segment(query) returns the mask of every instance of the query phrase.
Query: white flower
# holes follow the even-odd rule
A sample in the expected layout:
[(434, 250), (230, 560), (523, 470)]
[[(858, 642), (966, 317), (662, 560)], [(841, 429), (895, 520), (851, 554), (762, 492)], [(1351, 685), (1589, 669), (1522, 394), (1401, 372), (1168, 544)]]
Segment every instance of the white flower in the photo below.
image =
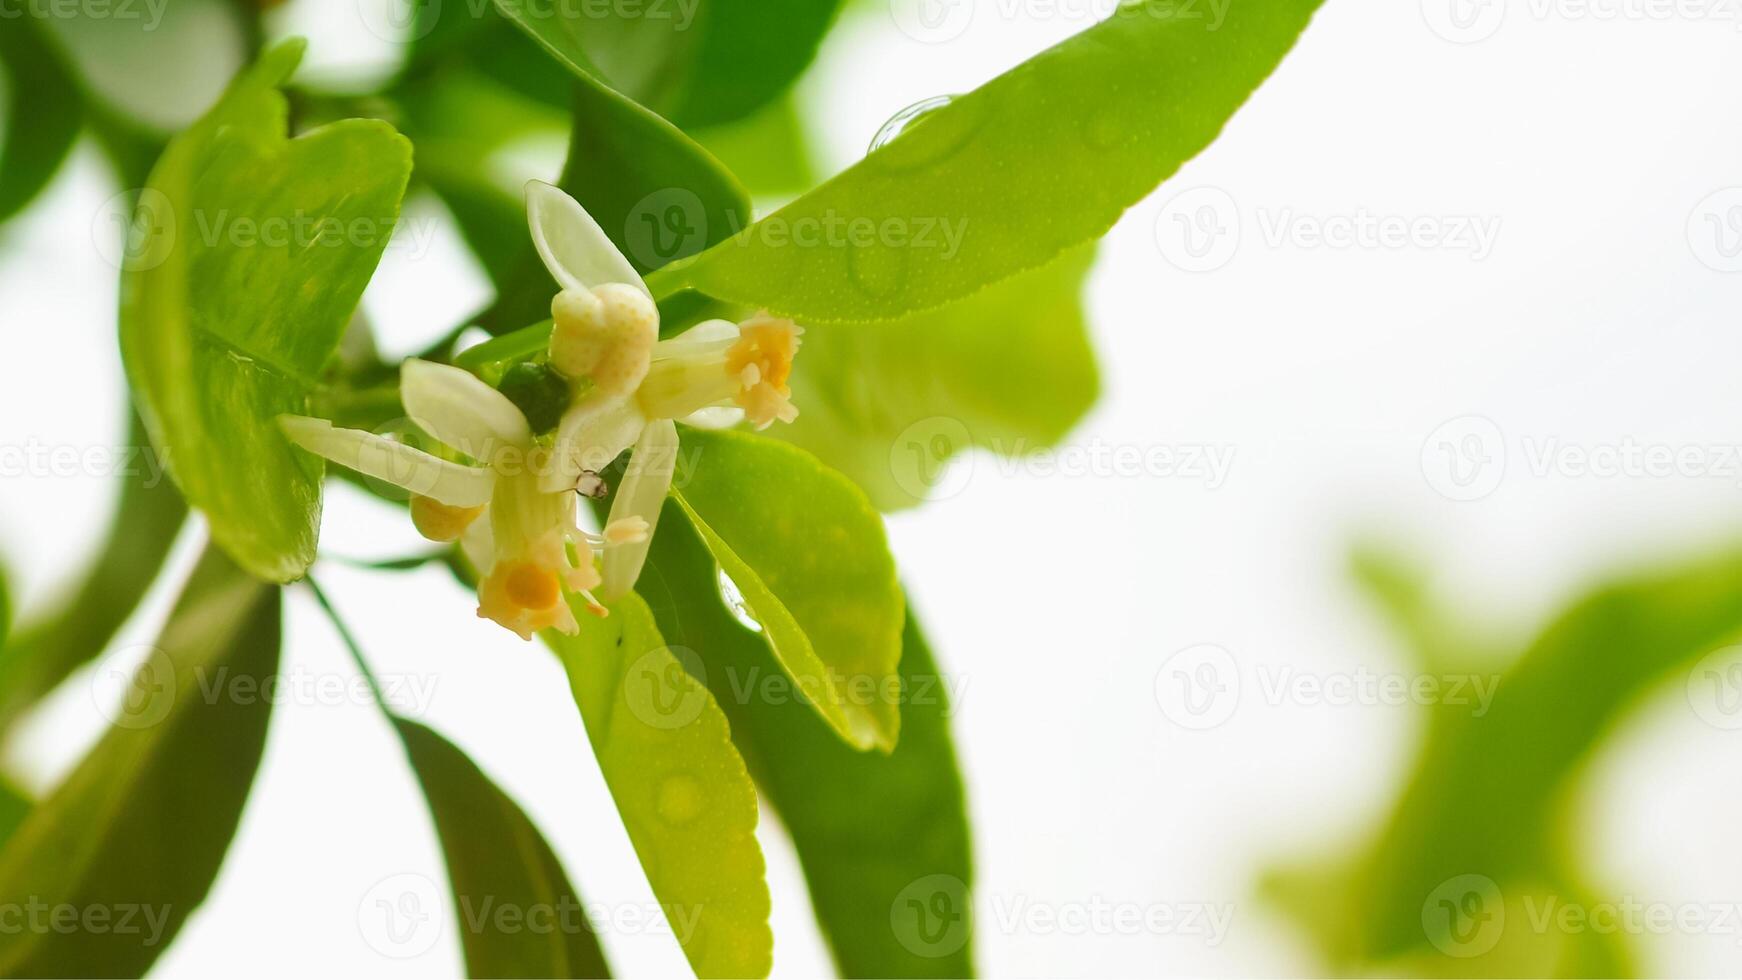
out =
[(479, 464), (469, 465), (450, 461), (366, 431), (336, 427), (323, 419), (286, 415), (278, 421), (292, 442), (327, 459), (412, 492), (411, 515), (418, 530), (433, 541), (459, 541), (481, 574), (478, 613), (529, 639), (538, 629), (553, 628), (572, 635), (579, 630), (564, 594), (580, 593), (598, 615), (605, 609), (591, 593), (603, 579), (593, 560), (594, 548), (646, 538), (648, 530), (632, 519), (607, 526), (605, 535), (595, 536), (578, 527), (575, 493), (542, 490), (539, 464), (544, 458), (522, 413), (507, 397), (462, 369), (414, 359), (406, 361), (401, 371), (401, 398), (408, 416), (434, 439)]
[(648, 535), (605, 546), (603, 595), (614, 598), (630, 590), (638, 576), (677, 462), (678, 440), (674, 418), (701, 425), (732, 424), (742, 417), (759, 428), (797, 417), (787, 384), (802, 332), (792, 321), (760, 313), (739, 324), (719, 319), (702, 322), (674, 339), (658, 341), (659, 311), (646, 285), (598, 225), (572, 197), (552, 185), (534, 181), (526, 186), (529, 222), (537, 252), (562, 289), (552, 303), (551, 367), (578, 383), (575, 397), (558, 426), (554, 458), (540, 487), (548, 492), (575, 488), (634, 444), (634, 452), (610, 510), (610, 523), (643, 521)]

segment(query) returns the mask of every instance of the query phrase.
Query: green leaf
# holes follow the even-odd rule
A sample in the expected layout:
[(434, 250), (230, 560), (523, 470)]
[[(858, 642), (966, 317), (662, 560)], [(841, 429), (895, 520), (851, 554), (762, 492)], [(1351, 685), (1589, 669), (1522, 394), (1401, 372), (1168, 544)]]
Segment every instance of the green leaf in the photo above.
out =
[(681, 74), (687, 81), (665, 107), (668, 115), (685, 128), (723, 124), (744, 118), (780, 96), (813, 60), (819, 45), (835, 17), (841, 0), (709, 0), (700, 4), (693, 47), (684, 53)]
[(1082, 418), (1098, 396), (1098, 375), (1079, 296), (1094, 250), (1082, 249), (946, 307), (875, 325), (825, 325), (808, 327), (791, 381), (798, 420), (770, 431), (802, 447), (855, 481), (881, 511), (892, 511), (920, 504), (940, 486), (949, 457), (976, 446), (1007, 457), (1019, 457), (1057, 442)]
[[(1542, 952), (1506, 942), (1435, 949), (1424, 931), (1424, 901), (1471, 890), (1462, 881), (1496, 887), (1509, 905), (1505, 933), (1511, 937), (1512, 900), (1554, 894), (1571, 907), (1583, 892), (1580, 869), (1568, 866), (1567, 804), (1594, 754), (1648, 691), (1669, 677), (1698, 713), (1698, 697), (1709, 690), (1700, 660), (1715, 655), (1720, 673), (1742, 658), (1731, 646), (1742, 633), (1742, 552), (1732, 552), (1656, 574), (1637, 576), (1599, 588), (1564, 611), (1500, 673), (1486, 670), (1487, 648), (1449, 650), (1431, 624), (1452, 622), (1467, 636), (1468, 613), (1451, 618), (1432, 608), (1397, 560), (1364, 555), (1359, 573), (1406, 637), (1427, 644), (1417, 655), (1428, 676), (1463, 680), (1460, 698), (1452, 689), (1429, 707), (1426, 737), (1397, 805), (1374, 841), (1343, 867), (1276, 878), (1317, 939), (1334, 973), (1394, 973), (1383, 965), (1407, 955), (1414, 971), (1464, 976), (1554, 972), (1571, 976), (1628, 976), (1625, 946), (1592, 932), (1560, 937), (1569, 941), (1550, 951), (1557, 965), (1524, 971), (1517, 956)], [(1331, 887), (1345, 895), (1333, 905), (1322, 897)]]
[(303, 412), (323, 366), (332, 355), (396, 222), (410, 167), (410, 145), (384, 122), (346, 119), (287, 141), (285, 99), (277, 91), (300, 59), (303, 44), (291, 41), (265, 54), (198, 123), (172, 141), (155, 168), (140, 203), (135, 239), (124, 270), (120, 334), (124, 359), (148, 429), (187, 500), (205, 512), (215, 541), (249, 571), (268, 580), (287, 581), (301, 575), (315, 555), (323, 466), (318, 458), (293, 448), (274, 424), (278, 414)]
[[(462, 63), (436, 77), (431, 84), (408, 87), (399, 94), (407, 114), (406, 131), (417, 147), (417, 178), (427, 183), (447, 202), (470, 246), (494, 281), (500, 283), (532, 256), (521, 183), (502, 179), (500, 158), (520, 142), (553, 137), (560, 140), (569, 127), (568, 113), (525, 96)], [(494, 25), (525, 49), (534, 49), (530, 42), (493, 14)], [(529, 50), (531, 56), (545, 61), (541, 52)], [(525, 174), (547, 178), (550, 174)]]
[(29, 813), (0, 853), (0, 895), (38, 900), (56, 916), (77, 915), (75, 929), (45, 927), (0, 931), (0, 973), (9, 976), (140, 976), (146, 971), (209, 891), (235, 830), (260, 758), (272, 704), (261, 685), (276, 673), (280, 646), (279, 592), (245, 575), (218, 550), (209, 548), (190, 579), (153, 652), (129, 681), (113, 726), (61, 785)]
[(81, 115), (81, 100), (77, 84), (33, 17), (12, 0), (0, 0), (0, 15), (13, 22), (0, 35), (0, 68), (6, 72), (5, 132), (0, 134), (0, 222), (21, 211), (54, 176), (78, 134)]
[(693, 0), (620, 7), (610, 17), (581, 5), (553, 3), (549, 0), (497, 0), (507, 16), (526, 23), (543, 22), (546, 34), (572, 52), (600, 81), (688, 129), (736, 121), (777, 98), (811, 62), (840, 5), (839, 0)]
[(605, 89), (584, 85), (577, 87), (570, 152), (560, 185), (585, 207), (640, 272), (644, 272), (693, 255), (746, 226), (752, 214), (746, 190), (705, 149), (664, 121)]
[(1115, 15), (912, 124), (902, 135), (828, 182), (685, 265), (669, 267), (649, 280), (656, 296), (690, 287), (724, 300), (773, 310), (812, 323), (887, 319), (941, 305), (1057, 256), (1104, 233), (1124, 211), (1212, 142), (1228, 119), (1281, 60), (1307, 23), (1320, 0), (1255, 0), (1227, 5), (1222, 22), (1187, 18), (1178, 0), (1144, 0), (1120, 6)]
[(810, 188), (817, 180), (811, 147), (795, 100), (788, 94), (743, 119), (690, 132), (693, 136), (756, 196), (793, 195)]
[[(583, 913), (581, 903), (555, 854), (528, 816), (457, 747), (429, 728), (403, 718), (393, 717), (436, 823), (459, 916), (460, 933), (469, 977), (609, 977), (605, 957)], [(551, 929), (530, 928), (538, 919), (523, 920), (537, 909), (550, 916)], [(510, 925), (495, 917), (502, 910), (514, 910), (517, 916)]]
[[(964, 796), (949, 729), (949, 690), (910, 611), (902, 637), (903, 718), (901, 743), (891, 755), (857, 752), (840, 742), (810, 708), (767, 684), (782, 670), (762, 637), (742, 627), (722, 605), (714, 561), (695, 531), (672, 512), (661, 520), (640, 585), (662, 631), (674, 643), (695, 651), (697, 665), (731, 721), (733, 734), (763, 792), (789, 831), (806, 875), (815, 912), (842, 975), (854, 977), (964, 977), (972, 974), (971, 916), (963, 915), (972, 878), (971, 840)], [(920, 930), (910, 899), (938, 918)]]
[[(571, 21), (548, 9), (533, 11), (517, 0), (496, 0), (498, 10), (538, 43), (578, 81), (573, 90), (570, 156), (558, 183), (588, 211), (637, 268), (644, 271), (695, 254), (746, 226), (752, 213), (745, 190), (708, 152), (668, 121), (612, 88), (581, 46)], [(483, 319), (484, 327), (500, 334), (547, 316), (555, 285), (530, 251), (523, 253), (516, 272), (502, 279), (498, 305)]]
[(0, 775), (0, 847), (1, 849), (28, 814), (32, 806), (31, 801), (27, 795), (11, 783), (4, 775)]
[(756, 796), (741, 757), (731, 743), (726, 718), (709, 692), (686, 673), (682, 660), (694, 657), (689, 651), (667, 648), (644, 603), (632, 593), (612, 606), (609, 618), (596, 620), (575, 604), (583, 628), (576, 638), (548, 632), (543, 637), (563, 662), (597, 760), (654, 892), (663, 906), (693, 969), (702, 977), (764, 976), (772, 965), (772, 936), (768, 923), (770, 904), (762, 855), (754, 834), (757, 817)]
[(161, 470), (161, 459), (153, 454), (142, 424), (132, 416), (128, 446), (139, 454), (131, 461), (110, 526), (82, 582), (47, 615), (22, 625), (10, 641), (0, 645), (0, 732), (6, 729), (21, 713), (59, 685), (75, 669), (98, 656), (134, 610), (156, 578), (183, 523), (187, 507)]
[(683, 445), (688, 471), (673, 493), (724, 570), (739, 589), (752, 617), (763, 626), (776, 658), (808, 700), (839, 735), (858, 748), (893, 751), (899, 736), (898, 677), (904, 604), (880, 516), (852, 483), (795, 447), (744, 432), (684, 430)]

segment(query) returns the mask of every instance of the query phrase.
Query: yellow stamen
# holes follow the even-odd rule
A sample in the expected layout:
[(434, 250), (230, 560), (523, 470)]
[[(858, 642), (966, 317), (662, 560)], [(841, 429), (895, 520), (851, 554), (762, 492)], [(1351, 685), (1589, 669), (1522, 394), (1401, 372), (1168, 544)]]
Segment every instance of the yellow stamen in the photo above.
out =
[(741, 326), (739, 340), (727, 351), (725, 367), (728, 374), (739, 379), (740, 387), (734, 401), (745, 411), (747, 420), (761, 429), (776, 420), (791, 421), (797, 414), (791, 403), (788, 382), (802, 331), (790, 320), (759, 313)]

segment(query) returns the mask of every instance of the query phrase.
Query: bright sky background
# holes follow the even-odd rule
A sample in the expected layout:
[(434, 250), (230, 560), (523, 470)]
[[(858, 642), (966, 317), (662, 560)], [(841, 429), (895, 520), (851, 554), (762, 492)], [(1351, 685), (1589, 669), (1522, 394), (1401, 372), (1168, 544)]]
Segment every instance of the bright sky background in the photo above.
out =
[[(1258, 873), (1358, 835), (1383, 813), (1417, 741), (1417, 711), (1386, 704), (1330, 705), (1266, 694), (1283, 672), (1323, 678), (1412, 671), (1346, 577), (1348, 545), (1377, 534), (1421, 552), (1469, 624), (1525, 633), (1584, 585), (1643, 559), (1675, 560), (1742, 536), (1738, 310), (1742, 277), (1742, 19), (1615, 0), (1589, 8), (1540, 0), (1450, 8), (1463, 0), (1330, 0), (1299, 46), (1210, 150), (1129, 212), (1108, 237), (1088, 295), (1106, 395), (1046, 469), (977, 455), (958, 461), (950, 498), (889, 522), (906, 581), (960, 697), (954, 721), (977, 826), (979, 961), (988, 975), (1283, 975), (1314, 968), (1304, 944), (1252, 894)], [(359, 932), (357, 907), (384, 878), (443, 875), (430, 820), (386, 727), (368, 704), (308, 696), (277, 710), (262, 773), (214, 894), (157, 969), (159, 976), (228, 976), (239, 961), (266, 975), (450, 976), (460, 969), (452, 928), (419, 958), (383, 960)], [(395, 576), (320, 569), (381, 673), (428, 697), (420, 716), (461, 744), (534, 815), (590, 902), (653, 902), (613, 813), (554, 659), (474, 618), (471, 599), (439, 571)], [(87, 146), (35, 210), (0, 238), (0, 314), (9, 347), (0, 399), (0, 446), (114, 447), (122, 440), (113, 271), (96, 245), (111, 178)], [(1676, 680), (1642, 709), (1587, 780), (1585, 843), (1602, 892), (1670, 902), (1742, 900), (1742, 735), (1703, 723)], [(916, 40), (910, 10), (871, 0), (851, 13), (801, 87), (831, 171), (855, 159), (887, 116), (922, 98), (965, 90), (1089, 24), (1100, 3), (983, 0)], [(78, 569), (106, 521), (110, 481), (41, 471), (0, 482), (0, 547), (31, 603)], [(391, 253), (366, 302), (396, 349), (412, 349), (485, 288), (444, 224), (424, 251)], [(1226, 935), (1069, 934), (1037, 928), (1028, 911), (1093, 905), (1228, 910)], [(83, 673), (43, 713), (11, 755), (42, 786), (75, 760), (102, 723)], [(789, 845), (766, 819), (779, 976), (828, 971)], [(1167, 713), (1170, 655), (1204, 643), (1224, 649), (1240, 690), (1217, 727), (1192, 731)], [(313, 36), (309, 73), (367, 69), (385, 56), (350, 0), (293, 0), (286, 22)], [(333, 554), (398, 555), (416, 544), (408, 522), (335, 484), (322, 537)], [(1693, 450), (1714, 472), (1692, 477), (1581, 475), (1562, 452), (1631, 446)], [(303, 593), (290, 591), (286, 668), (294, 678), (351, 677), (336, 639)], [(1649, 971), (1692, 976), (1733, 970), (1736, 936), (1643, 937)], [(672, 939), (628, 927), (604, 937), (623, 974), (683, 974)], [(1113, 466), (1163, 449), (1232, 459), (1222, 480)], [(1369, 222), (1412, 229), (1413, 242), (1326, 247), (1312, 237)], [(148, 643), (170, 597), (162, 588), (121, 639)]]

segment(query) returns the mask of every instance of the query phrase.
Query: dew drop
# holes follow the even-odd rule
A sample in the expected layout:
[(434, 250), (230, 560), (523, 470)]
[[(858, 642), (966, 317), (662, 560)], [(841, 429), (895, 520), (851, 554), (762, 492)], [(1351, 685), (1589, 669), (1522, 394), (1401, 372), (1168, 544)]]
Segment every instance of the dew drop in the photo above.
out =
[(740, 589), (723, 568), (718, 568), (718, 587), (722, 600), (735, 619), (747, 628), (758, 633), (762, 632), (762, 626), (753, 616)]
[(874, 135), (867, 152), (873, 152), (892, 141), (908, 128), (926, 115), (951, 103), (956, 97), (946, 94), (931, 97), (912, 104), (900, 110), (887, 120)]

